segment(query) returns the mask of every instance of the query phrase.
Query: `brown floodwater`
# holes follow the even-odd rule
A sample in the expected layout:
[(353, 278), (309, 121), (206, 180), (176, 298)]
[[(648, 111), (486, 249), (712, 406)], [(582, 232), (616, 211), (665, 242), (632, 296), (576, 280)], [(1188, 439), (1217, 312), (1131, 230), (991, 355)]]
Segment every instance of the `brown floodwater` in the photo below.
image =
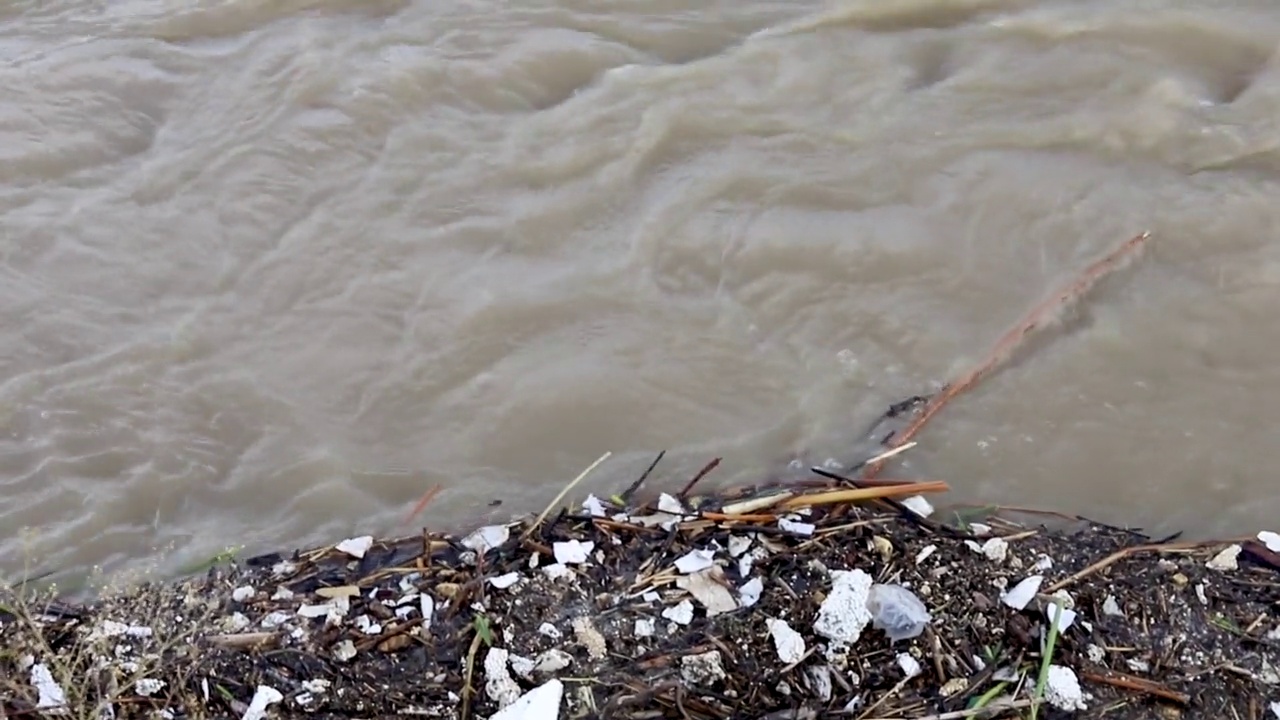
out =
[(1150, 529), (1205, 537), (1276, 528), (1280, 362), (1280, 5), (1270, 1), (914, 0), (899, 2), (478, 0), (446, 3), (411, 0), (41, 0), (0, 8), (0, 538), (0, 570), (77, 572), (92, 566), (181, 568), (233, 545), (266, 551), (396, 530), (419, 496), (436, 483), (445, 489), (412, 524), (451, 528), (542, 508), (567, 481), (607, 450), (614, 453), (577, 492), (616, 493), (665, 448), (652, 489), (678, 487), (712, 456), (726, 459), (706, 483), (750, 482), (798, 463), (848, 462), (866, 451), (865, 429), (891, 403), (930, 390), (972, 366), (1030, 306), (1131, 235), (1152, 231), (1145, 256), (1110, 277), (982, 384), (943, 410), (892, 474), (948, 480), (953, 501), (1037, 506)]

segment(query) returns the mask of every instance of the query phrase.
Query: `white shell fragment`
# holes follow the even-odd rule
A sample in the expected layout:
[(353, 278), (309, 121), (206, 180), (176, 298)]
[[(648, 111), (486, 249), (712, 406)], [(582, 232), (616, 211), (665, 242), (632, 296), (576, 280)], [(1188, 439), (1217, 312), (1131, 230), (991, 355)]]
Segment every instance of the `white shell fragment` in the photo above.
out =
[(242, 716), (241, 720), (263, 720), (266, 716), (266, 712), (269, 705), (279, 702), (283, 699), (283, 694), (271, 686), (258, 685), (249, 705)]
[(707, 616), (712, 617), (719, 614), (732, 611), (738, 609), (738, 604), (733, 595), (726, 586), (715, 579), (712, 575), (718, 568), (710, 568), (700, 572), (676, 578), (675, 584), (688, 592), (701, 604), (705, 607)]
[(662, 493), (659, 498), (657, 505), (659, 511), (676, 515), (683, 515), (685, 510), (681, 502), (672, 496), (666, 493)]
[(1085, 697), (1074, 671), (1069, 668), (1057, 665), (1050, 665), (1045, 690), (1045, 698), (1052, 706), (1065, 711), (1082, 710), (1086, 709)]
[(43, 663), (39, 663), (32, 666), (30, 672), (31, 683), (38, 691), (37, 709), (63, 708), (65, 712), (67, 702), (64, 690), (54, 679), (48, 667)]
[(603, 504), (594, 494), (589, 494), (582, 504), (582, 508), (590, 515), (594, 517), (602, 517), (606, 516), (606, 511)]
[(920, 664), (913, 656), (908, 653), (900, 653), (896, 659), (897, 663), (902, 670), (906, 678), (912, 678), (921, 674), (922, 670)]
[(934, 512), (934, 508), (924, 496), (915, 495), (902, 499), (901, 504), (905, 507), (921, 517), (928, 517)]
[(368, 535), (343, 540), (334, 547), (339, 551), (358, 559), (363, 557), (372, 546), (373, 542), (373, 537)]
[(1236, 570), (1238, 567), (1237, 559), (1242, 547), (1236, 543), (1225, 548), (1212, 558), (1207, 564), (1208, 568), (1221, 571)]
[(685, 574), (695, 573), (709, 568), (714, 565), (714, 550), (706, 549), (694, 549), (675, 561), (675, 566), (678, 571)]
[(433, 619), (435, 608), (434, 597), (424, 594), (420, 596), (420, 608), (423, 618), (422, 622), (424, 628), (430, 628)]
[(1055, 616), (1057, 616), (1057, 631), (1059, 634), (1063, 633), (1072, 626), (1077, 616), (1075, 611), (1051, 602), (1045, 606), (1044, 611), (1047, 620), (1052, 628)]
[(873, 579), (861, 569), (850, 571), (832, 571), (833, 589), (821, 605), (814, 626), (815, 632), (831, 640), (837, 645), (848, 645), (857, 641), (866, 625), (871, 621), (871, 612), (866, 608)]
[(778, 520), (778, 525), (781, 530), (801, 536), (811, 536), (814, 532), (816, 528), (814, 524), (799, 521), (783, 517)]
[(510, 572), (500, 576), (490, 578), (489, 582), (491, 586), (497, 589), (506, 589), (520, 581), (520, 575), (516, 572)]
[(1038, 591), (1043, 580), (1043, 575), (1031, 575), (1020, 582), (1001, 596), (1001, 600), (1006, 606), (1020, 611), (1026, 608)]
[(587, 562), (590, 554), (594, 548), (594, 542), (582, 542), (575, 539), (567, 541), (553, 543), (553, 552), (557, 562), (563, 565), (580, 564)]
[(799, 662), (804, 657), (806, 646), (803, 637), (797, 632), (785, 621), (771, 618), (765, 621), (774, 643), (775, 648), (780, 660), (787, 665)]
[(462, 540), (461, 544), (470, 549), (483, 554), (506, 543), (511, 535), (506, 525), (495, 525), (480, 528), (471, 533)]
[(728, 550), (730, 557), (737, 558), (749, 550), (752, 543), (752, 537), (743, 535), (733, 535), (728, 542)]
[(922, 548), (917, 555), (915, 559), (915, 564), (918, 565), (922, 563), (936, 552), (937, 548), (936, 544), (931, 544)]
[(558, 679), (552, 679), (522, 695), (509, 705), (490, 717), (490, 720), (558, 720), (563, 694), (563, 684)]
[(756, 577), (743, 584), (739, 589), (739, 601), (743, 607), (750, 607), (755, 605), (759, 600), (763, 592), (763, 582), (760, 578)]
[(692, 603), (687, 598), (676, 605), (667, 608), (661, 613), (663, 617), (679, 625), (687, 625), (692, 621), (694, 610)]

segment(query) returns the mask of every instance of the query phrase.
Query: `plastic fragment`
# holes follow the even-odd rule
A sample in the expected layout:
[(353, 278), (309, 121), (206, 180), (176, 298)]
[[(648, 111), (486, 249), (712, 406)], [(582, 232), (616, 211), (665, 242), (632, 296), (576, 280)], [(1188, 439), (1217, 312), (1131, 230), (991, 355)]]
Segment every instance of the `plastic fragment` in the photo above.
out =
[(336, 545), (336, 549), (358, 559), (363, 557), (372, 546), (373, 542), (372, 536), (366, 535), (358, 537), (344, 540)]
[(871, 615), (873, 627), (884, 631), (891, 643), (919, 636), (932, 618), (925, 605), (914, 592), (900, 585), (892, 584), (873, 584), (870, 589), (867, 604)]
[(1001, 601), (1007, 606), (1019, 611), (1025, 609), (1030, 602), (1035, 596), (1043, 580), (1043, 575), (1031, 575), (1020, 582), (1001, 596)]

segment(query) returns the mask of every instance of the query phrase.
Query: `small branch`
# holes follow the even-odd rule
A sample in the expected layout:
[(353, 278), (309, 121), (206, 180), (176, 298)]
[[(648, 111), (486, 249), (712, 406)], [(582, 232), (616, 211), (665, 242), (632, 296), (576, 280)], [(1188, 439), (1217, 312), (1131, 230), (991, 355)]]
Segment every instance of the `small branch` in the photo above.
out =
[(708, 474), (720, 464), (722, 458), (716, 457), (706, 465), (695, 475), (677, 495), (679, 499), (684, 500), (696, 485), (699, 482)]
[(1112, 686), (1146, 693), (1184, 705), (1188, 705), (1191, 699), (1188, 695), (1174, 691), (1155, 682), (1145, 679), (1111, 671), (1107, 674), (1087, 672), (1081, 672), (1081, 677), (1086, 680)]
[(635, 481), (619, 496), (624, 500), (624, 504), (630, 501), (631, 498), (638, 490), (665, 456), (665, 450), (662, 450), (639, 478)]

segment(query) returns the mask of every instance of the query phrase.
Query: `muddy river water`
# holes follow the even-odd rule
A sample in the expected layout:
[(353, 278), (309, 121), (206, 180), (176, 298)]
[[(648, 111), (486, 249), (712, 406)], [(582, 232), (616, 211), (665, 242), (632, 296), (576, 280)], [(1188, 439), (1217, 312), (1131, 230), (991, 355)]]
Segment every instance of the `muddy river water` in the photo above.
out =
[(4, 573), (159, 564), (170, 571), (236, 544), (264, 551), (394, 530), (429, 486), (445, 488), (412, 524), (451, 528), (537, 509), (605, 450), (615, 453), (581, 488), (609, 494), (623, 488), (664, 448), (653, 488), (678, 486), (711, 457), (726, 458), (706, 483), (746, 482), (800, 463), (856, 458), (865, 428), (890, 403), (933, 388), (981, 359), (993, 341), (1053, 288), (1136, 232), (1152, 231), (1144, 258), (1112, 276), (1001, 369), (938, 416), (894, 473), (949, 481), (954, 501), (1040, 506), (1163, 532), (1222, 535), (1280, 527), (1280, 361), (1280, 6), (1271, 0), (640, 1), (212, 0), (16, 0), (0, 7), (0, 560)]

